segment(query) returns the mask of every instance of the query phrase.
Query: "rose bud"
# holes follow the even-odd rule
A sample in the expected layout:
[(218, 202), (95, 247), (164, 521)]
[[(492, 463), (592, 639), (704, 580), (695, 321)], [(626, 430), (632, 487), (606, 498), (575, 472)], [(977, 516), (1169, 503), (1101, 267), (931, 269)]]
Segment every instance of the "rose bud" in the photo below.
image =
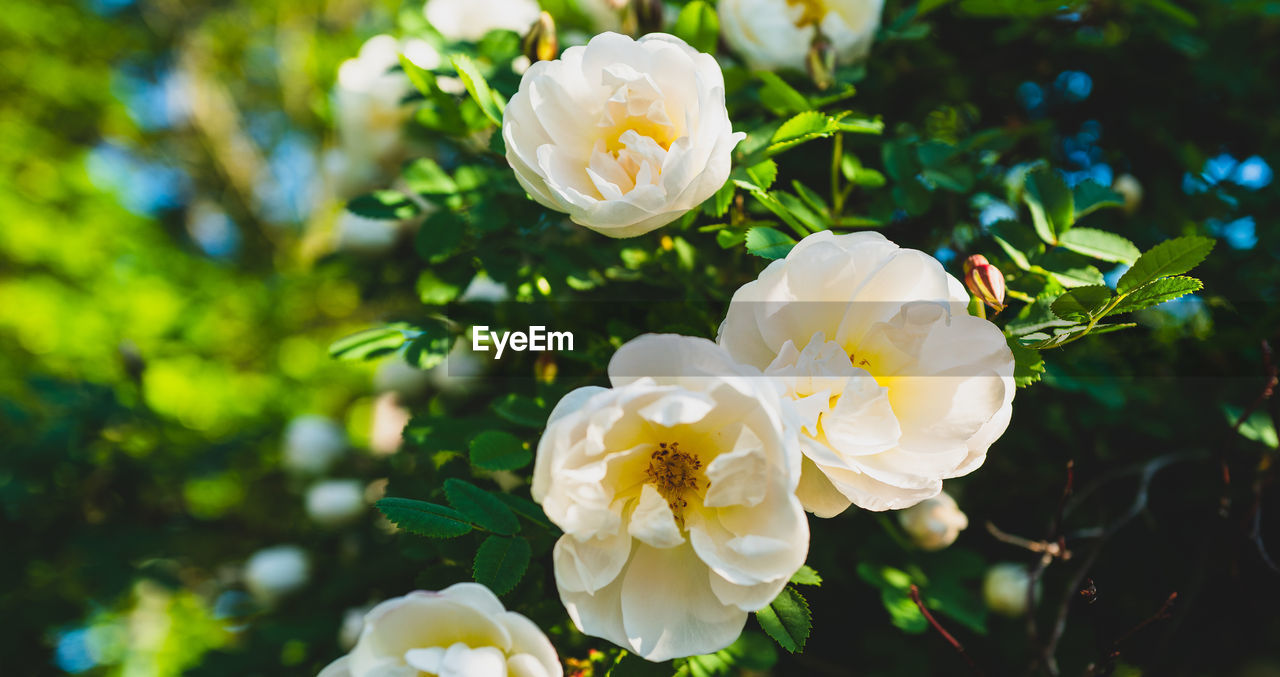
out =
[(531, 62), (546, 61), (554, 60), (559, 54), (559, 47), (554, 19), (548, 12), (542, 11), (523, 38), (523, 53)]
[(931, 551), (943, 549), (950, 545), (957, 539), (959, 532), (968, 526), (967, 516), (960, 510), (955, 500), (945, 491), (936, 496), (901, 511), (897, 514), (899, 523), (914, 543), (922, 549)]
[(978, 255), (973, 255), (965, 263), (965, 283), (970, 292), (981, 301), (998, 313), (1006, 307), (1004, 302), (1006, 289), (1003, 273), (994, 266), (987, 263), (985, 257)]
[(1017, 617), (1026, 613), (1028, 602), (1028, 589), (1031, 583), (1026, 565), (1013, 563), (1000, 563), (989, 568), (985, 576), (983, 586), (983, 594), (987, 607), (994, 612), (1007, 617)]

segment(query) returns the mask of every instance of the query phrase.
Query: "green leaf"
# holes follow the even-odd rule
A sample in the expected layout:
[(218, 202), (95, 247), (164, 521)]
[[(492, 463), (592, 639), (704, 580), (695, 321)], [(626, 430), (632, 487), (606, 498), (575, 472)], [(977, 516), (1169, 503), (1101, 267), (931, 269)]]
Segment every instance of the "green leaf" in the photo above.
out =
[(778, 169), (776, 162), (772, 160), (765, 160), (746, 169), (745, 172), (750, 181), (763, 190), (768, 190), (776, 180)]
[(432, 270), (424, 270), (418, 277), (415, 287), (421, 301), (426, 305), (445, 305), (453, 301), (462, 290), (460, 286), (441, 280)]
[(524, 467), (532, 461), (532, 452), (526, 449), (518, 438), (504, 431), (491, 430), (482, 432), (470, 441), (470, 460), (473, 466), (489, 471), (514, 470)]
[(1074, 215), (1074, 205), (1072, 193), (1059, 174), (1047, 166), (1041, 165), (1028, 172), (1024, 186), (1024, 199), (1031, 211), (1036, 232), (1048, 244), (1058, 244), (1059, 236), (1072, 226)]
[(1016, 386), (1020, 388), (1028, 386), (1040, 380), (1045, 372), (1045, 362), (1039, 351), (1022, 345), (1015, 337), (1008, 337), (1007, 342), (1013, 354), (1015, 361), (1014, 378)]
[(549, 412), (533, 399), (512, 393), (493, 403), (493, 407), (498, 416), (508, 421), (516, 424), (534, 428), (542, 428), (546, 422)]
[(716, 12), (708, 3), (701, 0), (695, 0), (681, 9), (672, 32), (698, 51), (715, 54), (719, 32), (719, 21)]
[(420, 257), (431, 263), (438, 263), (450, 258), (460, 245), (467, 225), (462, 217), (450, 211), (441, 210), (434, 213), (421, 224), (415, 236), (414, 246)]
[(1086, 322), (1112, 300), (1111, 290), (1104, 285), (1092, 285), (1075, 288), (1063, 294), (1051, 304), (1051, 311), (1060, 318), (1080, 322)]
[(395, 351), (407, 340), (405, 331), (410, 327), (402, 322), (386, 326), (364, 330), (334, 341), (329, 347), (329, 355), (333, 358), (352, 361), (372, 359)]
[(925, 15), (927, 13), (952, 2), (954, 0), (921, 0), (917, 6), (917, 17)]
[(818, 138), (829, 136), (841, 129), (836, 118), (817, 111), (806, 111), (795, 116), (786, 121), (779, 127), (771, 138), (767, 151), (767, 155), (773, 155), (799, 144)]
[(803, 565), (800, 569), (796, 571), (790, 579), (790, 583), (804, 585), (811, 585), (818, 586), (822, 584), (822, 579), (818, 572), (807, 565)]
[(748, 252), (766, 259), (779, 259), (785, 257), (796, 243), (794, 239), (784, 233), (770, 227), (758, 226), (748, 230), (745, 240)]
[(1059, 244), (1072, 251), (1097, 259), (1118, 263), (1132, 264), (1140, 255), (1139, 249), (1130, 241), (1119, 235), (1091, 228), (1074, 228), (1059, 236)]
[(801, 652), (810, 633), (812, 620), (809, 607), (803, 596), (792, 586), (788, 585), (769, 606), (756, 612), (756, 618), (763, 629), (783, 648), (791, 653)]
[(1048, 349), (1056, 347), (1083, 334), (1099, 335), (1134, 327), (1135, 323), (1096, 324), (1091, 331), (1084, 325), (1074, 326), (1070, 328), (1058, 328), (1053, 330), (1053, 334), (1038, 332), (1019, 336), (1017, 340), (1025, 347), (1037, 349)]
[(772, 194), (784, 207), (810, 231), (826, 230), (829, 224), (825, 217), (815, 212), (802, 200), (788, 193), (778, 191)]
[(347, 203), (346, 207), (348, 211), (365, 218), (379, 220), (402, 220), (410, 218), (418, 214), (420, 210), (417, 204), (413, 202), (404, 194), (395, 190), (378, 190), (354, 198)]
[(1124, 196), (1091, 180), (1085, 180), (1075, 186), (1073, 190), (1074, 210), (1074, 219), (1078, 220), (1084, 216), (1098, 209), (1105, 207), (1116, 207), (1123, 206), (1125, 202)]
[(474, 580), (484, 585), (498, 595), (506, 594), (516, 586), (525, 574), (531, 558), (531, 548), (529, 543), (524, 537), (515, 537), (492, 535), (487, 537), (477, 550), (473, 566)]
[(449, 195), (457, 192), (458, 188), (452, 179), (433, 159), (424, 157), (412, 162), (407, 166), (402, 175), (408, 188), (416, 193), (431, 195)]
[(732, 204), (736, 188), (735, 184), (731, 181), (727, 181), (715, 194), (711, 201), (709, 201), (711, 215), (717, 218), (723, 218)]
[(992, 235), (998, 245), (1013, 262), (1017, 267), (1023, 270), (1030, 270), (1029, 258), (1039, 253), (1043, 246), (1035, 237), (1030, 228), (1016, 221), (1002, 220), (988, 226), (988, 230)]
[(421, 333), (410, 341), (405, 350), (405, 358), (407, 362), (421, 369), (430, 369), (440, 365), (445, 361), (454, 339), (443, 326), (436, 325), (421, 328)]
[(792, 186), (801, 199), (815, 212), (821, 214), (829, 213), (829, 206), (825, 200), (818, 194), (797, 180), (792, 180)]
[(1195, 278), (1180, 276), (1161, 278), (1128, 293), (1108, 315), (1112, 315), (1137, 311), (1198, 291), (1204, 287), (1201, 281)]
[(1062, 286), (1070, 288), (1104, 284), (1103, 274), (1094, 266), (1089, 264), (1087, 258), (1064, 249), (1054, 249), (1033, 262), (1032, 271), (1047, 273)]
[(553, 529), (554, 525), (550, 522), (542, 508), (536, 503), (510, 493), (493, 494), (519, 516), (547, 529)]
[(1143, 286), (1158, 278), (1183, 274), (1191, 270), (1206, 258), (1216, 243), (1213, 239), (1199, 236), (1185, 236), (1162, 242), (1141, 255), (1133, 265), (1118, 281), (1117, 292), (1123, 294)]
[(462, 54), (454, 54), (450, 59), (467, 90), (487, 118), (496, 125), (502, 126), (503, 105), (499, 97), (490, 88), (487, 82), (469, 56)]
[(888, 175), (897, 182), (903, 182), (913, 179), (922, 170), (917, 154), (913, 152), (909, 144), (904, 141), (894, 141), (883, 145), (881, 153), (883, 162)]
[(519, 523), (514, 514), (506, 505), (490, 493), (463, 480), (449, 477), (444, 484), (445, 494), (451, 506), (463, 514), (475, 525), (497, 534), (510, 535), (519, 531)]
[(796, 114), (808, 111), (811, 107), (808, 100), (800, 93), (776, 74), (770, 71), (760, 71), (755, 74), (763, 84), (760, 93), (761, 103), (778, 115)]
[(807, 235), (809, 232), (795, 216), (775, 197), (767, 191), (760, 189), (752, 183), (745, 181), (736, 181), (737, 185), (749, 191), (752, 197), (802, 236)]
[[(1261, 443), (1273, 449), (1280, 448), (1280, 442), (1274, 422), (1266, 411), (1260, 409), (1253, 412), (1239, 427), (1238, 432), (1247, 439)], [(1228, 424), (1233, 427), (1243, 413), (1243, 409), (1232, 405), (1226, 405), (1222, 408), (1227, 419)]]
[(726, 229), (721, 229), (716, 234), (716, 243), (723, 249), (727, 249), (735, 247), (745, 242), (746, 232)]
[(376, 502), (375, 506), (393, 523), (400, 528), (411, 533), (436, 538), (453, 538), (470, 532), (473, 527), (463, 514), (450, 508), (423, 501), (404, 498), (386, 497)]

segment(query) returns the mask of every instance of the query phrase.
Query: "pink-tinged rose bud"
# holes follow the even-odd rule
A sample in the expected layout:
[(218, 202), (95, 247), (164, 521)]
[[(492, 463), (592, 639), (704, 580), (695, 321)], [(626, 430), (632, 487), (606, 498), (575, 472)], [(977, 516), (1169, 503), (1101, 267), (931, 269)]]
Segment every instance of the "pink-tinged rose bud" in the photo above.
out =
[(964, 262), (963, 267), (964, 275), (967, 277), (974, 267), (981, 265), (990, 265), (989, 261), (982, 254), (975, 254), (967, 258)]
[[(966, 271), (965, 282), (970, 292), (981, 301), (998, 313), (1006, 307), (1004, 302), (1006, 290), (1004, 276), (995, 266), (985, 263), (986, 259), (980, 255), (975, 255), (965, 262)], [(973, 260), (981, 259), (982, 263)]]

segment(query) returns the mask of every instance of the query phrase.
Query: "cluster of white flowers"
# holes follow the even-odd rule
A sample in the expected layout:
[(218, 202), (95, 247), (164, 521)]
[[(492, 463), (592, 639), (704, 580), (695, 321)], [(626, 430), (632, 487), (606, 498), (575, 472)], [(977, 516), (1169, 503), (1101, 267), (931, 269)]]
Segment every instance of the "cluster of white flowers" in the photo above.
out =
[[(968, 314), (966, 288), (924, 252), (899, 247), (877, 233), (818, 233), (807, 237), (734, 294), (716, 341), (675, 335), (644, 335), (620, 347), (609, 364), (610, 386), (573, 390), (556, 405), (538, 445), (531, 494), (563, 533), (553, 551), (554, 574), (561, 599), (576, 627), (653, 661), (718, 651), (737, 639), (749, 614), (770, 604), (805, 560), (809, 545), (808, 513), (831, 518), (853, 505), (870, 510), (903, 509), (934, 499), (901, 523), (923, 549), (945, 548), (968, 523), (941, 483), (976, 469), (1009, 423), (1014, 390), (1012, 354), (996, 325)], [(734, 131), (726, 109), (723, 73), (716, 59), (667, 34), (654, 33), (638, 39), (607, 32), (529, 68), (505, 109), (501, 133), (514, 176), (535, 201), (609, 237), (635, 237), (671, 222), (711, 197), (729, 178), (732, 150), (745, 136)], [(386, 602), (369, 612), (354, 651), (325, 670), (326, 677), (400, 673), (558, 675), (562, 673), (550, 643), (525, 617), (506, 611), (487, 588), (460, 583), (440, 593), (418, 593)], [(841, 63), (864, 57), (879, 23), (883, 0), (719, 0), (724, 39), (752, 69), (801, 69), (814, 50), (829, 49)], [(533, 0), (430, 0), (425, 11), (430, 24), (451, 39), (476, 40), (491, 28), (523, 30), (539, 16)]]

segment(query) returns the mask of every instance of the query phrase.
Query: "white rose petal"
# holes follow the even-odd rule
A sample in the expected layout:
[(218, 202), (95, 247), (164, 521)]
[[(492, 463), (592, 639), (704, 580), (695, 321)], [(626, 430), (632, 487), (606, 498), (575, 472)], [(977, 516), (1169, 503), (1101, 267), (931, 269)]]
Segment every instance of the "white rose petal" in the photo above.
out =
[(284, 434), (283, 462), (286, 467), (297, 472), (311, 474), (322, 474), (345, 453), (347, 446), (346, 434), (338, 424), (325, 417), (312, 415), (298, 416), (290, 422)]
[(807, 54), (819, 30), (835, 49), (839, 63), (847, 63), (866, 57), (880, 22), (884, 0), (718, 0), (717, 8), (724, 39), (754, 70), (790, 69), (803, 70)]
[(807, 510), (825, 518), (841, 512), (852, 503), (870, 510), (902, 509), (940, 493), (943, 479), (967, 474), (982, 464), (988, 448), (1008, 427), (1014, 390), (1012, 354), (996, 325), (966, 313), (968, 298), (963, 286), (929, 255), (897, 246), (876, 232), (838, 235), (825, 231), (806, 237), (783, 259), (772, 262), (758, 277), (735, 292), (718, 340), (734, 358), (772, 375), (792, 402), (803, 433), (804, 469), (798, 492)]
[(944, 491), (936, 496), (899, 512), (898, 517), (899, 523), (915, 544), (926, 550), (940, 550), (954, 543), (960, 532), (969, 526), (967, 516), (962, 512), (954, 499)]
[(448, 40), (478, 41), (491, 30), (509, 30), (523, 34), (537, 21), (541, 10), (536, 0), (429, 0), (424, 7), (424, 14), (433, 27)]
[(636, 40), (614, 33), (602, 33), (585, 45), (566, 49), (559, 60), (536, 62), (523, 76), (519, 89), (506, 106), (502, 129), (507, 158), (520, 183), (535, 201), (566, 214), (576, 223), (612, 237), (634, 237), (669, 223), (710, 197), (729, 177), (731, 151), (745, 135), (733, 132), (725, 107), (723, 75), (714, 57), (698, 52), (674, 36), (657, 33)]
[(735, 362), (709, 340), (670, 335), (646, 335), (621, 346), (609, 364), (612, 388), (587, 387), (568, 393), (553, 410), (537, 451), (531, 494), (564, 532), (553, 552), (558, 591), (573, 621), (586, 634), (602, 637), (652, 661), (718, 651), (737, 639), (749, 613), (769, 604), (805, 560), (809, 538), (806, 517), (795, 492), (800, 472), (799, 435), (771, 382), (757, 370)]
[(514, 677), (562, 677), (563, 670), (553, 646), (537, 626), (523, 615), (506, 610), (499, 599), (486, 587), (475, 583), (459, 583), (439, 592), (418, 591), (380, 603), (365, 615), (360, 637), (351, 653), (335, 661), (323, 670), (318, 677), (410, 677), (424, 672), (439, 677), (481, 677), (510, 675)]

